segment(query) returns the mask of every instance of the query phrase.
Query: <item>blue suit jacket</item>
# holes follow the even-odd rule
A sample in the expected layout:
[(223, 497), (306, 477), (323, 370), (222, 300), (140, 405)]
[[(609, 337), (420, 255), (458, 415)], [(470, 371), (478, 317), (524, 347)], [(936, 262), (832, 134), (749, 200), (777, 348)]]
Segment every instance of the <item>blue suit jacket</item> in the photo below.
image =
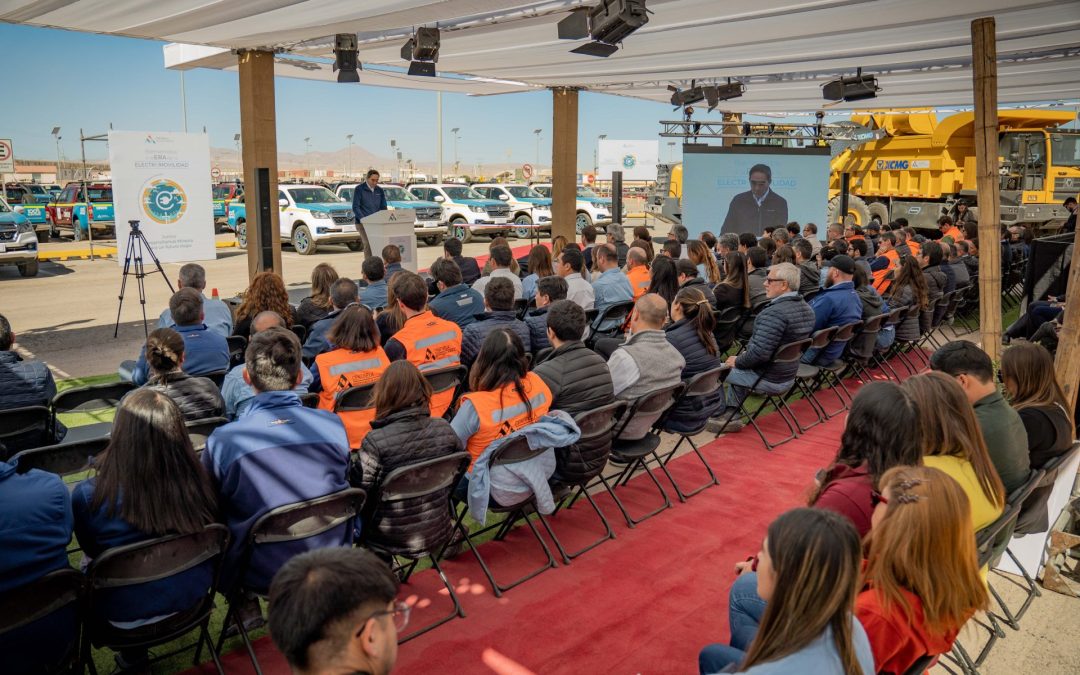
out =
[(379, 211), (387, 209), (387, 203), (384, 192), (381, 187), (376, 186), (374, 190), (370, 189), (365, 181), (356, 187), (353, 194), (352, 210), (358, 224), (361, 219)]

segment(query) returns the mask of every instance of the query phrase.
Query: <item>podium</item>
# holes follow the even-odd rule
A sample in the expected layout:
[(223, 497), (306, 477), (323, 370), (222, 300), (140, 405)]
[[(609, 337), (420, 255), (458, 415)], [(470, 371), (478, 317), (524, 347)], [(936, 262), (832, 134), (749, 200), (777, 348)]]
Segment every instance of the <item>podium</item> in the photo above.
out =
[(417, 272), (417, 246), (415, 232), (415, 215), (410, 208), (401, 210), (382, 210), (361, 219), (359, 226), (364, 245), (365, 258), (375, 255), (380, 255), (383, 248), (389, 245), (396, 245), (401, 252), (401, 264), (404, 269)]

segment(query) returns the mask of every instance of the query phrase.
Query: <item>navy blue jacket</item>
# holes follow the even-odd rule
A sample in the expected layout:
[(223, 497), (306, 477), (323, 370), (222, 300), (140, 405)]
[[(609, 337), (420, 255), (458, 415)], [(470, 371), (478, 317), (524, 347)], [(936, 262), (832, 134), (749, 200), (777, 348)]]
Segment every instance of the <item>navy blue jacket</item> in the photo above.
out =
[[(346, 478), (350, 445), (340, 417), (330, 412), (302, 407), (298, 394), (290, 391), (258, 393), (237, 420), (216, 429), (208, 439), (202, 462), (218, 486), (221, 511), (232, 535), (223, 575), (223, 586), (227, 591), (238, 579), (238, 564), (249, 530), (259, 517), (274, 508), (335, 493), (348, 487)], [(254, 554), (244, 582), (248, 587), (265, 592), (275, 572), (290, 558), (300, 553), (317, 548), (343, 545), (351, 540), (352, 526), (342, 526), (297, 542), (262, 545)]]
[(331, 349), (327, 334), (342, 310), (334, 310), (325, 317), (314, 323), (309, 329), (307, 337), (302, 348), (302, 356), (308, 360), (312, 360), (318, 355)]
[[(190, 375), (197, 376), (222, 371), (228, 371), (230, 367), (230, 354), (228, 344), (225, 337), (208, 329), (204, 323), (199, 325), (177, 326), (173, 327), (183, 338), (185, 345), (184, 361), (182, 365), (183, 371)], [(146, 359), (144, 346), (140, 352), (132, 378), (135, 384), (142, 386), (149, 380), (149, 367)]]
[[(212, 582), (213, 564), (209, 561), (177, 575), (135, 586), (117, 589), (107, 594), (104, 603), (96, 605), (98, 620), (131, 621), (151, 618), (188, 609), (198, 602)], [(137, 529), (117, 515), (110, 516), (108, 506), (104, 505), (96, 511), (91, 508), (96, 482), (96, 478), (89, 478), (76, 486), (71, 497), (78, 542), (87, 556), (95, 558), (111, 548), (153, 539), (155, 535), (148, 534)]]
[[(0, 410), (39, 405), (48, 406), (57, 392), (55, 382), (50, 370), (44, 362), (23, 360), (15, 351), (0, 351)], [(9, 438), (5, 443), (9, 455), (22, 450), (48, 444), (54, 440), (58, 442), (65, 436), (66, 428), (57, 421), (54, 438), (44, 438), (44, 429), (28, 431)]]
[(462, 256), (456, 256), (451, 258), (457, 263), (462, 274), (463, 283), (470, 286), (481, 276), (481, 270), (475, 258)]
[(484, 313), (484, 300), (482, 294), (463, 283), (440, 291), (428, 304), (430, 310), (439, 318), (456, 323), (462, 329), (476, 321), (476, 315)]
[(469, 366), (476, 360), (482, 345), (488, 334), (499, 328), (508, 328), (518, 335), (522, 342), (526, 352), (532, 351), (532, 347), (529, 327), (522, 321), (516, 318), (516, 313), (512, 310), (507, 311), (496, 311), (481, 315), (478, 320), (463, 330), (460, 360), (464, 365)]
[(547, 335), (547, 314), (549, 306), (544, 307), (532, 310), (527, 313), (524, 320), (529, 328), (532, 347), (532, 352), (537, 353), (552, 346)]
[[(693, 324), (685, 318), (665, 327), (666, 339), (683, 355), (685, 362), (682, 377), (684, 381), (688, 381), (698, 374), (721, 366), (723, 362), (719, 354), (710, 354), (698, 335)], [(665, 429), (675, 432), (689, 432), (701, 427), (707, 420), (723, 403), (723, 388), (718, 388), (710, 394), (680, 399), (668, 415)], [(709, 311), (706, 307), (700, 311)]]
[(385, 194), (381, 187), (377, 186), (373, 190), (364, 182), (357, 186), (353, 194), (352, 210), (357, 222), (366, 217), (381, 210), (387, 209), (387, 203)]
[[(809, 337), (814, 329), (815, 313), (802, 297), (793, 293), (774, 298), (756, 318), (752, 336), (745, 350), (736, 358), (735, 367), (741, 370), (752, 370), (762, 374), (766, 380), (775, 383), (785, 383), (793, 381), (798, 368), (798, 363), (777, 365), (770, 362), (774, 351), (780, 346)], [(858, 307), (858, 314), (856, 318), (861, 317), (861, 301), (855, 296)]]
[[(853, 282), (845, 281), (824, 289), (811, 300), (810, 305), (815, 314), (814, 331), (829, 327), (844, 325), (862, 320), (863, 309), (862, 302), (855, 290)], [(815, 364), (831, 364), (839, 358), (846, 345), (842, 343), (829, 345), (820, 351), (815, 359)]]

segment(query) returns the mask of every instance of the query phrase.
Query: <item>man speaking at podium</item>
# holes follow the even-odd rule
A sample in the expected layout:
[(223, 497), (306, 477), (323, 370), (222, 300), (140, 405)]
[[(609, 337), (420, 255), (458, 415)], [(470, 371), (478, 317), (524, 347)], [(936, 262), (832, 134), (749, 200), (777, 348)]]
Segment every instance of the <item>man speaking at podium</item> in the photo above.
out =
[(378, 185), (380, 174), (376, 169), (370, 169), (366, 175), (365, 182), (359, 185), (354, 192), (352, 208), (357, 224), (360, 225), (362, 219), (379, 211), (387, 209), (387, 202), (384, 191)]

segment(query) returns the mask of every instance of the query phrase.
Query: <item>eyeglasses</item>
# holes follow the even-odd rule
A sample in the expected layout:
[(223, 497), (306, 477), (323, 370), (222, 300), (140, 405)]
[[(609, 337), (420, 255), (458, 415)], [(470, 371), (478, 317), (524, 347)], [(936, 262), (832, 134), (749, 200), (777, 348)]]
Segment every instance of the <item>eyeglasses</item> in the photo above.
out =
[(766, 277), (765, 282), (766, 283), (774, 283), (783, 282), (786, 280), (778, 278)]
[(411, 606), (404, 602), (396, 602), (393, 609), (376, 611), (367, 617), (360, 625), (357, 635), (361, 633), (368, 620), (377, 617), (387, 615), (392, 615), (395, 627), (398, 632), (403, 631), (408, 624), (411, 610)]

